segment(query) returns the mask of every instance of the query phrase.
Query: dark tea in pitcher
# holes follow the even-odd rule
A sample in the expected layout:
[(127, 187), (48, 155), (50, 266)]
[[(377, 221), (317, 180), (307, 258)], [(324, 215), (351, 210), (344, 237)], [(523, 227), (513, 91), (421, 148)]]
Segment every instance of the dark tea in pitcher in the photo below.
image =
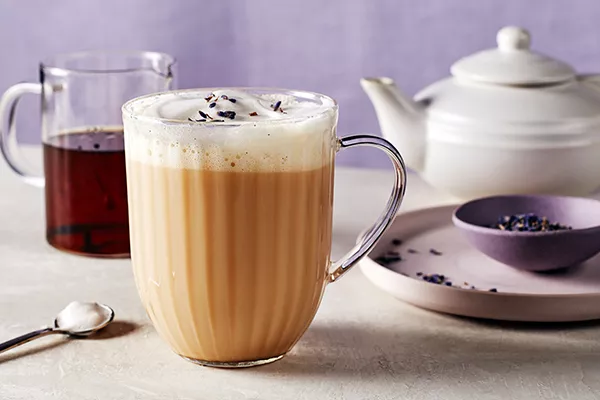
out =
[(122, 128), (100, 128), (83, 131), (69, 132), (52, 137), (44, 145), (44, 164), (46, 179), (45, 187), (46, 197), (47, 240), (54, 247), (74, 253), (104, 257), (127, 257), (130, 251), (123, 132)]
[[(131, 99), (144, 95), (174, 89), (176, 62), (171, 55), (156, 52), (99, 50), (62, 54), (48, 58), (39, 64), (39, 82), (19, 83), (5, 92), (0, 103), (0, 118), (4, 118), (5, 126), (0, 127), (0, 153), (14, 171), (27, 183), (37, 187), (46, 187), (46, 236), (49, 243), (56, 248), (77, 254), (99, 257), (129, 257), (129, 238), (122, 111), (121, 106)], [(44, 147), (44, 174), (29, 167), (18, 151), (17, 128), (13, 116), (21, 95), (36, 94), (41, 101), (41, 141)]]

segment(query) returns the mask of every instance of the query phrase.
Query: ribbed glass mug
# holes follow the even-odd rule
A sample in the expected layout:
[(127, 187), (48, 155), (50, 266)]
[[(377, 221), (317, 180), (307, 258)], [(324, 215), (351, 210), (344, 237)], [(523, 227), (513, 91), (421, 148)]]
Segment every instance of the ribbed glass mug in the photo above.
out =
[[(82, 255), (102, 257), (125, 257), (129, 255), (128, 221), (121, 107), (123, 103), (135, 97), (174, 88), (174, 58), (166, 54), (140, 51), (89, 51), (54, 56), (40, 63), (40, 83), (19, 83), (8, 89), (0, 99), (0, 127), (2, 152), (10, 167), (28, 183), (45, 188), (46, 200), (46, 236), (48, 243), (61, 250)], [(44, 150), (44, 176), (40, 176), (28, 167), (19, 152), (15, 129), (15, 112), (18, 101), (25, 94), (41, 95), (41, 137)]]
[[(189, 360), (205, 366), (240, 367), (259, 365), (280, 359), (295, 345), (313, 320), (326, 285), (335, 281), (371, 249), (395, 216), (403, 197), (406, 181), (403, 161), (397, 150), (386, 140), (371, 135), (336, 136), (338, 105), (329, 97), (314, 93), (276, 89), (242, 88), (218, 90), (262, 96), (281, 97), (314, 104), (315, 113), (273, 120), (223, 120), (209, 124), (202, 113), (188, 120), (186, 116), (170, 119), (146, 113), (171, 97), (200, 107), (209, 107), (205, 98), (217, 89), (199, 89), (162, 93), (134, 99), (123, 106), (129, 203), (132, 262), (139, 295), (157, 331), (176, 353)], [(330, 262), (335, 155), (339, 150), (362, 145), (377, 147), (389, 156), (395, 168), (395, 182), (385, 210), (369, 233), (341, 260)]]

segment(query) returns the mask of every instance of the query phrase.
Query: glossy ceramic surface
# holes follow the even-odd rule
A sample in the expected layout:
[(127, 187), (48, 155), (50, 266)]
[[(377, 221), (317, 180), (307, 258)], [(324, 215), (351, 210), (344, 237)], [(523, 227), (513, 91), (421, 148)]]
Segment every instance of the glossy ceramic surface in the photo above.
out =
[[(486, 256), (471, 245), (452, 223), (452, 215), (457, 206), (445, 206), (417, 211), (399, 215), (369, 256), (361, 261), (361, 270), (373, 284), (397, 298), (417, 306), (435, 311), (464, 316), (499, 320), (545, 322), (583, 321), (600, 318), (600, 256), (596, 256), (574, 268), (548, 273), (533, 273), (509, 267)], [(444, 274), (446, 279), (451, 281), (453, 286), (438, 285), (424, 281), (418, 274)], [(392, 251), (398, 252), (402, 260), (381, 265), (373, 260)], [(440, 255), (430, 254), (429, 249), (435, 249)], [(403, 240), (400, 245), (394, 244), (394, 239)], [(419, 251), (411, 254), (409, 249)]]
[[(471, 201), (458, 208), (453, 216), (453, 222), (471, 244), (489, 257), (515, 268), (530, 271), (545, 271), (575, 266), (600, 252), (600, 202), (592, 199), (554, 196), (498, 196)], [(572, 227), (573, 229), (547, 232), (530, 232), (508, 231), (490, 228), (501, 216), (533, 213), (541, 217), (546, 216), (549, 221)]]
[(531, 37), (525, 29), (507, 26), (497, 34), (498, 47), (480, 52), (457, 61), (451, 68), (452, 75), (425, 88), (412, 99), (401, 93), (391, 78), (365, 78), (360, 82), (374, 105), (383, 135), (402, 151), (408, 166), (417, 171), (432, 185), (462, 199), (468, 199), (499, 194), (537, 194), (584, 195), (595, 191), (600, 185), (600, 139), (600, 79), (595, 75), (577, 75), (568, 64), (530, 50)]

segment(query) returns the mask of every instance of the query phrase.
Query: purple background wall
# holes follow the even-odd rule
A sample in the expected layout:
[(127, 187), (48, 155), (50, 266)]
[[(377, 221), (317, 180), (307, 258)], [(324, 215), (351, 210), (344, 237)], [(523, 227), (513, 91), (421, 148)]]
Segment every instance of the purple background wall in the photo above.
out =
[[(361, 76), (388, 75), (394, 77), (403, 89), (412, 94), (427, 84), (448, 74), (449, 65), (460, 57), (481, 49), (495, 46), (495, 33), (503, 25), (521, 25), (532, 31), (533, 48), (568, 61), (582, 72), (600, 71), (600, 3), (596, 0), (489, 0), (485, 1), (415, 0), (254, 0), (250, 1), (182, 0), (157, 1), (145, 0), (0, 0), (0, 92), (17, 81), (37, 80), (37, 64), (40, 59), (58, 52), (103, 48), (156, 50), (171, 53), (179, 59), (179, 87), (250, 85), (278, 86), (319, 91), (335, 97), (341, 104), (340, 135), (356, 132), (379, 132), (373, 109), (357, 83)], [(37, 101), (28, 98), (20, 112), (22, 141), (35, 142), (39, 137), (39, 128), (33, 121), (37, 120)], [(350, 152), (341, 158), (342, 163), (360, 166), (386, 166), (385, 156), (369, 149)]]

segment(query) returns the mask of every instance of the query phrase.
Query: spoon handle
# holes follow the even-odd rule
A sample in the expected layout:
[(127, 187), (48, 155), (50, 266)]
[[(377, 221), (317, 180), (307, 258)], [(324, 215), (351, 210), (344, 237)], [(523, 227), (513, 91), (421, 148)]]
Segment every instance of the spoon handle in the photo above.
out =
[(12, 339), (2, 343), (0, 343), (0, 353), (8, 350), (35, 339), (41, 337), (45, 336), (49, 334), (56, 333), (52, 328), (48, 327), (33, 331), (28, 333)]

